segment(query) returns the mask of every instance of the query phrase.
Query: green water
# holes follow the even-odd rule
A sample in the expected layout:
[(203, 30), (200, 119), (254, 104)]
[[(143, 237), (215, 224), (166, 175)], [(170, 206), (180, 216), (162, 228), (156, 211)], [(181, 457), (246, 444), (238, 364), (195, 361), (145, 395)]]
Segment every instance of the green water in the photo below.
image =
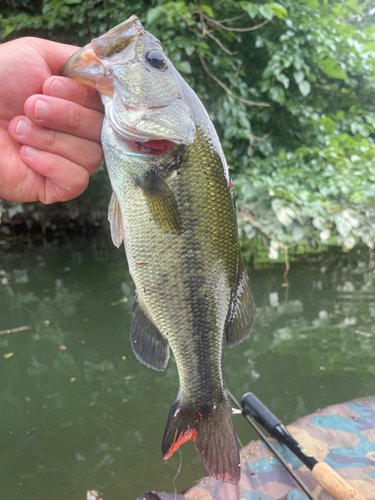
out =
[[(30, 330), (0, 336), (0, 499), (36, 500), (84, 500), (86, 489), (99, 489), (104, 500), (132, 500), (149, 489), (174, 492), (173, 479), (179, 466), (179, 453), (166, 462), (161, 459), (160, 447), (168, 411), (178, 389), (176, 366), (172, 358), (165, 373), (155, 372), (140, 364), (132, 354), (128, 337), (133, 299), (133, 285), (127, 270), (124, 251), (115, 249), (105, 235), (103, 239), (56, 240), (50, 243), (26, 243), (0, 246), (0, 330), (29, 326)], [(375, 261), (369, 261), (365, 250), (350, 256), (318, 259), (309, 264), (293, 264), (289, 276), (290, 288), (283, 287), (283, 267), (250, 272), (257, 309), (256, 325), (250, 339), (233, 350), (225, 349), (226, 384), (238, 398), (251, 389), (286, 423), (319, 408), (362, 396), (375, 394)], [(205, 473), (192, 444), (182, 446), (182, 469), (176, 481), (177, 491), (183, 490)], [(247, 423), (238, 415), (236, 419), (241, 442), (245, 443), (254, 437)], [(7, 360), (2, 356), (14, 352)]]

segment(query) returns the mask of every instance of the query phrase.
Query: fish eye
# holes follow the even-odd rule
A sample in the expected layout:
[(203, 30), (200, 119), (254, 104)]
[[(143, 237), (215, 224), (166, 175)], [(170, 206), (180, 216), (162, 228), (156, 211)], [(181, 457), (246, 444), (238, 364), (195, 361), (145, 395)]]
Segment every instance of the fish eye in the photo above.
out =
[(146, 61), (153, 67), (160, 70), (165, 69), (167, 65), (166, 60), (164, 55), (161, 51), (157, 50), (150, 50), (146, 55)]

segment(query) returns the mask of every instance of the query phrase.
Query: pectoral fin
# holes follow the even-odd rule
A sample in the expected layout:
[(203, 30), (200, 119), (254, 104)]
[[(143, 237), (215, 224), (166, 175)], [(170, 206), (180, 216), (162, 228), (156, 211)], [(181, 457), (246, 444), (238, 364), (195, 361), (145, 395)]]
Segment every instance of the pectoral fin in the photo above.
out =
[(158, 371), (164, 371), (167, 365), (169, 358), (169, 344), (167, 339), (163, 337), (158, 329), (145, 313), (137, 301), (136, 301), (132, 312), (133, 318), (130, 331), (131, 342), (133, 351), (138, 360), (150, 368), (152, 368)]
[(181, 231), (181, 217), (177, 203), (167, 183), (162, 179), (154, 168), (150, 168), (143, 180), (137, 180), (136, 184), (141, 188), (148, 206), (151, 216), (157, 225), (163, 229), (178, 233)]
[(124, 239), (125, 234), (122, 217), (120, 206), (116, 196), (113, 191), (111, 198), (108, 211), (108, 219), (110, 223), (111, 234), (112, 240), (115, 246), (119, 248), (121, 244)]
[(241, 255), (239, 256), (238, 284), (234, 292), (230, 310), (228, 314), (226, 329), (226, 335), (227, 345), (232, 348), (244, 340), (249, 336), (253, 326), (254, 320), (254, 305), (249, 280)]

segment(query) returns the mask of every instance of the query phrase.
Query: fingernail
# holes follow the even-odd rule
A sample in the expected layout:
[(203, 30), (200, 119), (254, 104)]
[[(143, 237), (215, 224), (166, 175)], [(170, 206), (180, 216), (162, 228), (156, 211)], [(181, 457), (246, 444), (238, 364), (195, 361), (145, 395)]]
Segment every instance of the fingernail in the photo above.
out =
[(27, 134), (30, 128), (30, 124), (25, 120), (24, 119), (20, 119), (17, 125), (16, 130), (16, 135), (19, 136), (23, 136)]
[(50, 88), (50, 95), (55, 97), (62, 98), (65, 96), (66, 92), (66, 86), (60, 81), (62, 80), (55, 80), (51, 83)]
[(34, 118), (38, 120), (40, 120), (46, 118), (49, 112), (49, 107), (47, 103), (43, 100), (39, 99), (37, 99), (34, 109)]
[(23, 152), (25, 156), (31, 157), (35, 155), (37, 152), (38, 151), (34, 148), (30, 146), (26, 146)]

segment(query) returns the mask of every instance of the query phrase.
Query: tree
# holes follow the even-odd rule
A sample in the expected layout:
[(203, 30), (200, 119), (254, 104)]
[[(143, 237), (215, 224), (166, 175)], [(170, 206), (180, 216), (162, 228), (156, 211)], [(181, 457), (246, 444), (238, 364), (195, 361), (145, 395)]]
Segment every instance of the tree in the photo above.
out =
[(373, 249), (375, 236), (374, 213), (375, 186), (374, 157), (375, 114), (372, 110), (375, 94), (375, 26), (369, 1), (350, 0), (325, 2), (317, 0), (286, 0), (258, 3), (227, 0), (216, 2), (209, 0), (205, 3), (160, 0), (156, 3), (139, 0), (131, 6), (116, 1), (40, 0), (36, 3), (12, 2), (12, 13), (3, 6), (1, 23), (2, 37), (15, 36), (25, 30), (41, 30), (58, 40), (84, 44), (134, 13), (138, 14), (146, 28), (161, 40), (175, 65), (202, 99), (217, 127), (230, 166), (238, 200), (240, 229), (249, 240), (260, 234), (274, 259), (279, 246), (289, 248), (302, 242), (309, 245), (338, 244), (350, 249), (357, 243), (364, 243)]

